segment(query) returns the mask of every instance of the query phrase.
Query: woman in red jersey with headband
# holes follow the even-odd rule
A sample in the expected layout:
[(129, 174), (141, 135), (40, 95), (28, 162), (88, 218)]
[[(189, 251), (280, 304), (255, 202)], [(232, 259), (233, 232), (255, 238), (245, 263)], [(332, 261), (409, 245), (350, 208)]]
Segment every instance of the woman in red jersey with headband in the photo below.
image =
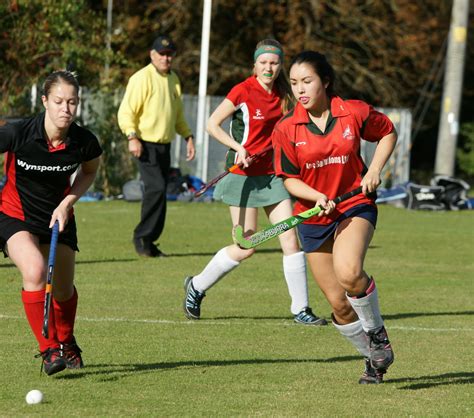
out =
[[(271, 134), (275, 124), (281, 117), (291, 103), (291, 90), (286, 76), (283, 71), (283, 52), (281, 44), (271, 38), (258, 43), (254, 52), (254, 74), (233, 88), (211, 116), (208, 122), (208, 132), (215, 138), (229, 148), (227, 159), (227, 168), (241, 161), (242, 167), (226, 176), (217, 186), (216, 193), (223, 202), (229, 205), (233, 225), (241, 224), (248, 235), (256, 231), (258, 210), (263, 207), (272, 224), (291, 216), (292, 206), (289, 194), (284, 187), (281, 179), (275, 176), (272, 163), (273, 151), (271, 145)], [(305, 257), (298, 244), (296, 233), (293, 230), (280, 235), (280, 243), (283, 253), (283, 268), (291, 299), (291, 310), (295, 322), (307, 325), (327, 325), (326, 321), (314, 315), (308, 303), (308, 298)], [(233, 244), (218, 251), (200, 274), (185, 279), (185, 289), (184, 312), (189, 319), (199, 319), (201, 303), (206, 291), (243, 261), (253, 255), (254, 250), (245, 250)], [(232, 118), (230, 133), (225, 132), (221, 126), (228, 117)], [(253, 162), (249, 156), (260, 153), (266, 149), (270, 149)]]
[[(394, 358), (393, 353), (379, 308), (377, 289), (373, 278), (366, 273), (363, 267), (364, 259), (376, 225), (377, 211), (373, 194), (381, 182), (380, 173), (395, 147), (397, 135), (393, 125), (387, 117), (362, 101), (341, 99), (334, 92), (334, 70), (323, 55), (314, 51), (306, 51), (297, 55), (292, 61), (290, 68), (290, 82), (297, 104), (276, 126), (272, 136), (275, 153), (275, 168), (277, 175), (281, 176), (287, 189), (298, 200), (293, 211), (297, 213), (318, 205), (324, 209), (318, 216), (311, 218), (298, 226), (299, 236), (313, 275), (332, 307), (332, 318), (334, 326), (346, 337), (365, 358), (365, 371), (358, 383), (381, 383), (387, 370)], [(371, 164), (367, 168), (360, 156), (360, 143), (362, 139), (378, 143)], [(363, 192), (336, 206), (331, 200), (360, 186)]]

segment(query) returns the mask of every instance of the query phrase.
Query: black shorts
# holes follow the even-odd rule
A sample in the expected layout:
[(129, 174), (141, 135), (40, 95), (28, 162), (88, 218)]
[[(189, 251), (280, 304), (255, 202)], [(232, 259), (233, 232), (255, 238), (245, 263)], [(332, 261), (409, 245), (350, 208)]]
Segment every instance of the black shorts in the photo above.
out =
[(326, 240), (333, 237), (337, 227), (344, 220), (351, 217), (361, 217), (368, 220), (375, 228), (377, 221), (377, 216), (378, 212), (376, 207), (366, 204), (361, 204), (349, 209), (333, 222), (327, 225), (307, 224), (300, 224), (297, 226), (301, 244), (305, 253), (313, 252), (320, 248)]
[[(0, 249), (4, 254), (6, 258), (8, 255), (5, 251), (5, 247), (8, 240), (16, 233), (22, 231), (27, 231), (39, 238), (40, 244), (50, 244), (52, 229), (44, 229), (30, 225), (23, 221), (9, 216), (0, 211)], [(77, 243), (77, 233), (74, 215), (69, 221), (64, 231), (58, 235), (58, 242), (68, 246), (75, 251), (79, 251)]]

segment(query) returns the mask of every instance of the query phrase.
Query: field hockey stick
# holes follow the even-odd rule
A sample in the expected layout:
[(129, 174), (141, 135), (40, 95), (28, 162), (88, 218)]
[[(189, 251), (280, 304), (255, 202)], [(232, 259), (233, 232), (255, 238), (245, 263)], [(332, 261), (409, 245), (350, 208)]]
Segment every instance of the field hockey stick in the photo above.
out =
[[(230, 173), (235, 172), (238, 168), (242, 167), (243, 163), (239, 162), (241, 163), (235, 164), (225, 171), (217, 176), (201, 187), (199, 191), (195, 192), (194, 197), (198, 197), (205, 193), (207, 190), (219, 182), (223, 178)], [(264, 154), (272, 149), (272, 145), (270, 145), (265, 148), (259, 152), (251, 155), (250, 157), (249, 164), (253, 162)]]
[(45, 292), (44, 311), (43, 321), (42, 334), (45, 338), (49, 338), (49, 330), (48, 332), (50, 311), (52, 295), (52, 281), (55, 261), (56, 255), (57, 244), (59, 232), (59, 224), (57, 220), (52, 229), (51, 241), (50, 245), (46, 286)]
[[(235, 244), (244, 249), (249, 249), (254, 248), (263, 243), (293, 228), (297, 225), (314, 216), (321, 212), (324, 209), (320, 206), (317, 206), (295, 215), (277, 223), (269, 226), (253, 234), (248, 237), (244, 237), (243, 232), (243, 227), (240, 225), (236, 225), (233, 230), (233, 239)], [(346, 200), (362, 192), (362, 186), (361, 186), (353, 190), (340, 196), (336, 197), (333, 201), (336, 205), (341, 202)]]

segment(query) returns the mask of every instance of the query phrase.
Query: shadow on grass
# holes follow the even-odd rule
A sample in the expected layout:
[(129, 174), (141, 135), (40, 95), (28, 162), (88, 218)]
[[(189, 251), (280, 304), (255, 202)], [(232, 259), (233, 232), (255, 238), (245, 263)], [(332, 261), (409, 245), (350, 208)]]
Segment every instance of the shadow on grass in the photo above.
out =
[[(208, 256), (210, 257), (215, 255), (217, 251), (216, 249), (216, 252), (212, 252), (190, 253), (167, 253), (168, 257), (177, 257), (196, 256)], [(281, 249), (279, 248), (266, 248), (264, 249), (257, 249), (256, 251), (256, 255), (260, 254), (271, 253), (281, 253)]]
[(383, 316), (384, 320), (395, 320), (402, 319), (419, 317), (428, 316), (457, 316), (470, 315), (474, 315), (474, 311), (461, 311), (457, 312), (425, 312), (403, 313), (389, 315), (385, 314)]
[(448, 373), (437, 375), (408, 378), (392, 379), (385, 381), (385, 384), (407, 384), (398, 388), (401, 390), (415, 390), (424, 389), (448, 385), (455, 385), (474, 384), (474, 373), (466, 372), (457, 372), (455, 373)]
[[(85, 264), (107, 263), (126, 262), (134, 262), (139, 261), (141, 260), (137, 257), (138, 258), (112, 258), (108, 259), (86, 260), (76, 260), (76, 265)], [(4, 264), (0, 264), (0, 268), (16, 268), (16, 266), (12, 263), (8, 263)]]
[[(80, 265), (81, 264), (112, 263), (121, 262), (142, 262), (143, 260), (147, 260), (147, 258), (137, 256), (132, 258), (115, 258), (101, 259), (81, 260), (77, 260), (76, 264)], [(194, 256), (204, 256), (211, 257), (215, 255), (215, 252), (195, 252), (193, 253), (167, 253), (167, 258), (183, 257)], [(276, 248), (274, 249), (258, 249), (257, 253), (265, 254), (272, 253), (280, 253), (282, 249)], [(0, 264), (0, 268), (13, 268), (16, 266), (14, 264), (9, 262), (10, 263)], [(159, 258), (149, 258), (149, 260), (162, 260)]]
[[(474, 315), (474, 311), (461, 311), (457, 312), (428, 312), (408, 313), (404, 313), (389, 315), (383, 315), (384, 320), (395, 320), (402, 319), (419, 317), (440, 316), (463, 316)], [(260, 316), (261, 317), (251, 316), (247, 316), (242, 315), (238, 316), (220, 316), (211, 318), (207, 318), (202, 321), (223, 320), (278, 320), (289, 319), (289, 316), (270, 317)]]
[[(221, 316), (211, 317), (199, 320), (203, 322), (208, 322), (212, 323), (212, 321), (227, 320), (253, 320), (251, 321), (271, 320), (288, 321), (289, 325), (293, 325), (301, 327), (301, 324), (294, 323), (293, 318), (289, 316), (246, 316), (241, 315), (237, 316)], [(316, 328), (319, 326), (309, 325), (303, 325), (309, 329)]]
[(253, 359), (231, 360), (216, 360), (194, 361), (161, 362), (153, 363), (131, 364), (93, 364), (87, 365), (87, 369), (83, 369), (74, 373), (57, 376), (57, 379), (63, 379), (67, 380), (74, 379), (78, 379), (93, 375), (116, 375), (100, 379), (103, 381), (117, 380), (122, 377), (125, 377), (131, 373), (145, 373), (186, 368), (196, 368), (223, 367), (247, 365), (263, 365), (268, 364), (272, 365), (306, 363), (329, 363), (348, 362), (362, 359), (358, 356), (342, 356), (324, 359)]

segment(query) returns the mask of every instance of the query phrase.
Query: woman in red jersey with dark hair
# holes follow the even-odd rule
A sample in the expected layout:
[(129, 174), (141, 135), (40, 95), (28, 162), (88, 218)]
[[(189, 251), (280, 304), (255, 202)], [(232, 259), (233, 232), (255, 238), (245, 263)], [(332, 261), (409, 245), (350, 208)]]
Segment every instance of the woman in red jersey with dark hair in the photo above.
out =
[[(0, 127), (0, 152), (8, 152), (6, 159), (7, 180), (0, 197), (0, 248), (19, 269), (23, 280), (22, 299), (27, 319), (38, 342), (44, 370), (49, 376), (68, 368), (79, 368), (83, 366), (81, 353), (74, 336), (74, 327), (78, 297), (74, 282), (75, 251), (78, 251), (76, 228), (73, 211), (73, 205), (94, 181), (102, 151), (97, 138), (89, 131), (74, 123), (79, 103), (79, 85), (74, 75), (67, 71), (56, 71), (49, 75), (44, 82), (42, 100), (45, 111), (35, 116)], [(47, 339), (42, 334), (46, 274), (52, 227), (57, 221), (60, 226), (53, 281), (53, 294)], [(76, 174), (71, 185), (71, 177)]]
[[(381, 383), (388, 367), (393, 361), (394, 356), (380, 312), (377, 291), (374, 279), (367, 274), (363, 267), (364, 259), (376, 225), (377, 211), (373, 194), (381, 182), (380, 173), (395, 147), (397, 135), (393, 125), (387, 117), (362, 101), (341, 99), (334, 92), (334, 72), (324, 55), (314, 51), (305, 51), (295, 56), (290, 67), (290, 82), (297, 104), (276, 126), (272, 136), (275, 153), (275, 168), (277, 175), (283, 177), (286, 189), (297, 199), (293, 213), (298, 213), (315, 206), (321, 206), (324, 210), (316, 217), (311, 218), (298, 226), (301, 243), (314, 277), (331, 305), (333, 324), (356, 348), (365, 358), (365, 371), (358, 383)], [(371, 164), (367, 168), (360, 156), (360, 139), (378, 143)], [(332, 199), (362, 185), (362, 193), (336, 206)]]
[[(283, 185), (282, 180), (275, 176), (272, 163), (271, 134), (275, 124), (292, 103), (291, 92), (287, 78), (283, 71), (283, 51), (280, 43), (272, 39), (267, 39), (258, 43), (254, 52), (254, 62), (253, 75), (235, 86), (212, 114), (207, 124), (208, 132), (215, 138), (229, 148), (227, 159), (227, 168), (242, 161), (243, 167), (227, 175), (216, 187), (215, 195), (229, 206), (233, 225), (241, 224), (248, 235), (256, 231), (259, 208), (263, 208), (272, 223), (277, 222), (291, 216), (292, 208), (290, 197)], [(307, 325), (327, 325), (326, 320), (316, 317), (309, 306), (308, 297), (305, 259), (294, 231), (289, 231), (280, 236), (280, 243), (283, 253), (283, 269), (291, 299), (291, 310), (296, 323)], [(199, 319), (202, 300), (208, 290), (244, 260), (253, 255), (254, 250), (245, 250), (233, 244), (219, 250), (200, 274), (185, 279), (185, 289), (184, 312), (189, 319)], [(268, 148), (267, 152), (249, 165), (249, 155), (256, 154)], [(232, 118), (230, 132), (223, 131), (222, 124), (228, 117)]]

